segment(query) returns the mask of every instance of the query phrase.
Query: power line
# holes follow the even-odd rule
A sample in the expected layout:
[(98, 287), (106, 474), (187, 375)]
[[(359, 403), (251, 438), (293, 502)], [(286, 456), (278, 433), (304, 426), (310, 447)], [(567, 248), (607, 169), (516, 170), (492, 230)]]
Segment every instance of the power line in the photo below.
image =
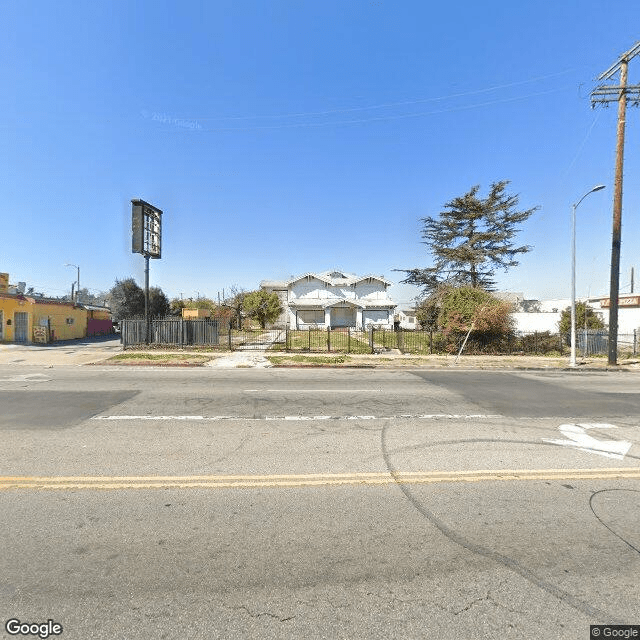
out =
[(532, 83), (568, 74), (573, 70), (568, 69), (564, 71), (505, 84), (464, 92), (435, 97), (414, 99), (366, 106), (336, 109), (321, 111), (302, 112), (282, 114), (235, 116), (224, 116), (192, 117), (189, 119), (200, 120), (236, 120), (259, 119), (271, 119), (315, 116), (371, 110), (418, 104), (422, 104), (481, 94)]
[[(244, 127), (233, 127), (203, 128), (196, 130), (200, 133), (205, 132), (237, 132), (257, 130), (270, 130), (304, 128), (316, 128), (321, 127), (358, 124), (414, 118), (451, 113), (527, 99), (559, 92), (568, 88), (568, 86), (557, 88), (509, 98), (498, 99), (480, 103), (431, 111), (357, 119), (320, 122), (296, 123), (290, 123), (278, 125), (260, 125)], [(159, 131), (176, 132), (176, 129), (163, 129)]]

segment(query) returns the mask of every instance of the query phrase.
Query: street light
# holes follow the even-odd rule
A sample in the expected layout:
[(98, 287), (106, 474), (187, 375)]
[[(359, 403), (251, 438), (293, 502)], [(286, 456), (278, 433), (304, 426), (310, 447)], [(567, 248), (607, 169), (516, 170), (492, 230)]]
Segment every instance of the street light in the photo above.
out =
[(65, 263), (65, 265), (63, 266), (74, 267), (77, 269), (77, 281), (76, 300), (80, 299), (79, 298), (80, 284), (80, 267), (77, 265), (73, 264)]
[[(572, 210), (572, 255), (571, 308), (571, 346), (570, 367), (576, 367), (576, 288), (575, 284), (576, 274), (576, 210), (580, 203), (589, 195), (594, 192), (604, 189), (606, 185), (597, 185), (583, 195), (578, 202), (573, 205)], [(586, 304), (585, 306), (585, 317), (586, 315)]]

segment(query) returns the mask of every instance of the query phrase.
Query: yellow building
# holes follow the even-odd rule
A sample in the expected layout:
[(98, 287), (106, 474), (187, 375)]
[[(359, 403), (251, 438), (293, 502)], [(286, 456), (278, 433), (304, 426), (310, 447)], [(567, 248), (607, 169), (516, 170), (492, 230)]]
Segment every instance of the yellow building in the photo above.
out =
[(48, 342), (56, 340), (67, 340), (85, 337), (87, 333), (87, 311), (83, 308), (74, 306), (72, 303), (40, 299), (20, 294), (0, 293), (0, 341), (28, 343), (33, 342)]
[(182, 316), (184, 319), (188, 319), (211, 318), (211, 310), (202, 308), (195, 309), (187, 308), (182, 308)]

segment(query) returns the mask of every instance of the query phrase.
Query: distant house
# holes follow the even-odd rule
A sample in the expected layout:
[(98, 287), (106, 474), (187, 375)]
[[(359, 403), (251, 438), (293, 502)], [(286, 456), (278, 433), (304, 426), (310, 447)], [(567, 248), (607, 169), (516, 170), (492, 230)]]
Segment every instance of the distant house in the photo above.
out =
[(308, 273), (282, 281), (263, 281), (260, 285), (261, 289), (278, 294), (283, 305), (283, 313), (276, 323), (298, 329), (317, 328), (341, 328), (345, 327), (360, 328), (374, 327), (393, 329), (395, 303), (388, 297), (387, 290), (391, 283), (381, 276), (371, 275), (359, 276), (338, 271), (327, 271), (319, 273)]
[(419, 328), (419, 324), (417, 320), (415, 307), (408, 309), (398, 309), (394, 316), (395, 326), (400, 329), (411, 330), (415, 330)]

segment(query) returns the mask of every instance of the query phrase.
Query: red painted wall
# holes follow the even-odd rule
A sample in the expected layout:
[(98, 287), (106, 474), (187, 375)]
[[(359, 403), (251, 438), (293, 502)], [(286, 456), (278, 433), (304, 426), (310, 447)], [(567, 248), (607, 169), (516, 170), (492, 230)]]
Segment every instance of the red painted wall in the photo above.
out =
[(113, 325), (111, 320), (97, 319), (89, 317), (87, 320), (87, 336), (104, 335), (113, 333)]

